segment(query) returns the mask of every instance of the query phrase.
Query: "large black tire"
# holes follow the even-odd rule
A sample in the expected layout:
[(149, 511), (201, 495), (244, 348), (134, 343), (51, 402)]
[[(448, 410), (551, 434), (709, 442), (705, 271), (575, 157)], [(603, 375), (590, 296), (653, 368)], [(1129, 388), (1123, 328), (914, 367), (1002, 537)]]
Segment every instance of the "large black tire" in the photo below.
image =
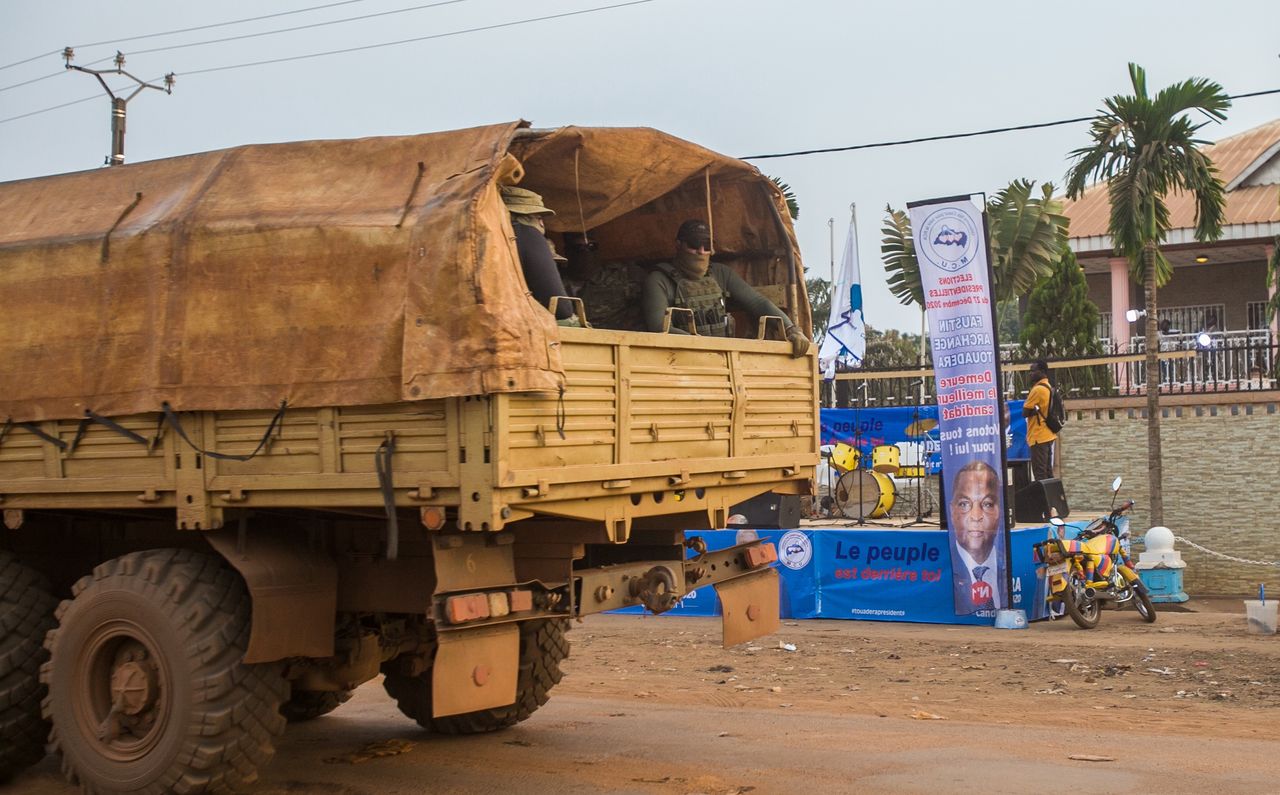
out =
[(61, 753), (63, 773), (84, 792), (187, 793), (233, 791), (257, 780), (257, 770), (274, 756), (273, 740), (283, 733), (286, 721), (279, 711), (289, 692), (279, 664), (243, 664), (250, 626), (250, 602), (241, 578), (217, 558), (188, 550), (160, 549), (129, 554), (102, 564), (75, 584), (72, 598), (58, 607), (59, 626), (47, 638), (50, 659), (41, 672), (49, 691), (43, 714), (53, 723), (49, 749)]
[(1100, 618), (1100, 602), (1092, 591), (1074, 581), (1069, 582), (1062, 595), (1065, 610), (1080, 629), (1093, 629), (1098, 625)]
[(1137, 611), (1146, 623), (1154, 623), (1157, 617), (1155, 607), (1151, 600), (1145, 584), (1141, 582), (1133, 582), (1130, 586), (1133, 592), (1135, 601), (1134, 606)]
[(350, 690), (330, 691), (300, 690), (294, 689), (289, 698), (280, 708), (281, 713), (289, 723), (305, 722), (326, 715), (351, 699), (354, 693)]
[(469, 734), (489, 732), (509, 727), (526, 719), (549, 699), (549, 690), (563, 678), (559, 663), (569, 656), (569, 648), (566, 636), (569, 623), (561, 618), (523, 622), (520, 626), (520, 660), (516, 699), (513, 705), (438, 718), (432, 718), (431, 671), (415, 677), (388, 672), (384, 680), (384, 688), (396, 701), (399, 708), (405, 715), (430, 731), (446, 734)]
[(0, 783), (7, 781), (16, 773), (36, 763), (44, 756), (49, 724), (42, 717), (41, 706), (46, 690), (39, 677), (40, 667), (48, 656), (43, 644), (46, 633), (53, 627), (57, 600), (52, 594), (48, 583), (42, 575), (19, 562), (11, 553), (0, 551)]

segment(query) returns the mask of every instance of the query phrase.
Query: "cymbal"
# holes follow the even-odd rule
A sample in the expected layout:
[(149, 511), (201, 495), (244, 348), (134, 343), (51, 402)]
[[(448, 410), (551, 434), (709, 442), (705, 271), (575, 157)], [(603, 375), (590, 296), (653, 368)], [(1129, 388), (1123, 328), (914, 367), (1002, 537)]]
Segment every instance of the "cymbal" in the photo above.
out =
[(908, 436), (920, 436), (934, 429), (938, 426), (937, 420), (929, 418), (917, 420), (906, 427), (905, 432)]

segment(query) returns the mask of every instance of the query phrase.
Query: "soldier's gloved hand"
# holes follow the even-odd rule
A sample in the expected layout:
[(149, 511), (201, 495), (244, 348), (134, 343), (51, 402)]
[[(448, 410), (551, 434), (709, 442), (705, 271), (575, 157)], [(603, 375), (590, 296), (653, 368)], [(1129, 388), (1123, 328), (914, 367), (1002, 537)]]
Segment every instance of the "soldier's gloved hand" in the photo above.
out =
[(811, 343), (797, 325), (793, 325), (786, 330), (786, 338), (792, 347), (792, 358), (798, 358), (803, 357), (809, 350)]

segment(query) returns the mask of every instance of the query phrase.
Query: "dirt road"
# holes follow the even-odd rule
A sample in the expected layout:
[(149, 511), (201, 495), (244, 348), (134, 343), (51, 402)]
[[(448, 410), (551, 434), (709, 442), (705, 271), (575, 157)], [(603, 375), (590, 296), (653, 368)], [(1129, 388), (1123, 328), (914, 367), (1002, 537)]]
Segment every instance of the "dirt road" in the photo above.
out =
[[(400, 716), (376, 682), (360, 688), (355, 699), (329, 716), (291, 728), (254, 792), (267, 793), (616, 793), (875, 792), (940, 793), (974, 789), (1000, 793), (1034, 790), (1272, 793), (1280, 791), (1280, 638), (1245, 635), (1242, 606), (1235, 602), (1194, 604), (1197, 612), (1162, 612), (1156, 625), (1144, 625), (1133, 611), (1105, 612), (1099, 629), (1084, 633), (1066, 621), (1037, 624), (1025, 631), (866, 622), (810, 621), (788, 624), (766, 641), (730, 650), (720, 649), (718, 619), (596, 616), (574, 627), (566, 677), (548, 704), (525, 723), (504, 733), (468, 738), (431, 737)], [(42, 795), (73, 792), (49, 759), (13, 783), (12, 791)], [(356, 762), (358, 752), (369, 743), (388, 742), (397, 755)]]

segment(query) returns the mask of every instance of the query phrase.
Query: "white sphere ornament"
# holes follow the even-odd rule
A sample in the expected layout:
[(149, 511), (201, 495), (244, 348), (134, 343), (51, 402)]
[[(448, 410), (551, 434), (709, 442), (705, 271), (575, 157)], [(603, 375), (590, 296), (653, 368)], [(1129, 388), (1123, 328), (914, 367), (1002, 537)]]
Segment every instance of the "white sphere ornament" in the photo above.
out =
[(1145, 535), (1144, 542), (1145, 547), (1148, 552), (1173, 552), (1175, 539), (1173, 531), (1167, 527), (1163, 526), (1154, 526), (1147, 531)]

